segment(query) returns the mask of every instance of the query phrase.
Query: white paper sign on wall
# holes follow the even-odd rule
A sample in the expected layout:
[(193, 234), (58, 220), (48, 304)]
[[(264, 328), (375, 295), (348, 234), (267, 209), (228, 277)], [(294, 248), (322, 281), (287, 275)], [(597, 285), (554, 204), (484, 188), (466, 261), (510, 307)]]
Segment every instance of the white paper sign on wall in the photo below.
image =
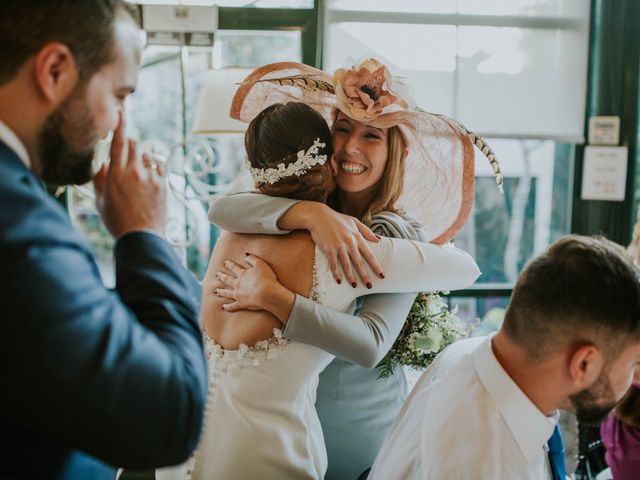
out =
[(581, 199), (589, 200), (623, 201), (625, 197), (628, 151), (627, 147), (613, 147), (587, 146), (585, 148), (582, 180)]
[(619, 145), (620, 117), (618, 116), (592, 116), (589, 118), (588, 137), (588, 143), (591, 145)]

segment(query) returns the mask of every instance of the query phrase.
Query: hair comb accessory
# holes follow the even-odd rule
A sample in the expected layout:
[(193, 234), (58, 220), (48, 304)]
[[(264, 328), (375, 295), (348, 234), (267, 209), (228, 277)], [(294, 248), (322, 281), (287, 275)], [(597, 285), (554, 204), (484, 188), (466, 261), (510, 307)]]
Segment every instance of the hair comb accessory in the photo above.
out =
[(297, 160), (287, 165), (283, 162), (272, 168), (265, 169), (252, 167), (247, 159), (247, 165), (251, 175), (256, 183), (262, 183), (273, 184), (285, 178), (293, 176), (301, 176), (311, 168), (317, 165), (324, 165), (327, 160), (327, 155), (319, 155), (318, 153), (320, 148), (324, 148), (326, 144), (322, 142), (317, 138), (307, 151), (301, 150), (297, 152)]

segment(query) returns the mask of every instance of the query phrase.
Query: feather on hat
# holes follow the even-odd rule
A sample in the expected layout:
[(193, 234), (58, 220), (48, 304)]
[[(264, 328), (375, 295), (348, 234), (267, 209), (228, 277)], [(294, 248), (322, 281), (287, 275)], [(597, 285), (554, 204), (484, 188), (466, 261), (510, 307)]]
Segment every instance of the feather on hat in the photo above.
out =
[(443, 115), (430, 113), (413, 106), (408, 96), (399, 94), (403, 86), (393, 79), (384, 65), (373, 59), (368, 59), (357, 68), (337, 70), (333, 77), (321, 70), (296, 62), (281, 62), (268, 64), (253, 70), (239, 86), (232, 101), (230, 117), (249, 123), (260, 111), (273, 104), (295, 101), (304, 103), (319, 111), (331, 126), (337, 108), (352, 119), (380, 128), (398, 127), (404, 138), (409, 151), (406, 161), (403, 191), (396, 206), (422, 223), (431, 242), (441, 244), (451, 240), (463, 227), (471, 212), (474, 195), (474, 143), (488, 158), (492, 165), (498, 186), (502, 190), (502, 177), (495, 155), (484, 141), (456, 121)]

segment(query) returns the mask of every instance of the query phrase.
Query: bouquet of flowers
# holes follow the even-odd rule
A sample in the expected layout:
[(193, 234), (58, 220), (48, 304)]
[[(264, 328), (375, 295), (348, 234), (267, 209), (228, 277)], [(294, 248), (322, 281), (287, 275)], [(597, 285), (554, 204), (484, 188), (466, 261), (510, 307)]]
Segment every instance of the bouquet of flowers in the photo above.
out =
[(471, 331), (471, 324), (462, 322), (456, 315), (457, 306), (450, 310), (437, 292), (426, 292), (418, 294), (401, 331), (393, 346), (377, 367), (380, 371), (379, 378), (386, 378), (392, 374), (397, 365), (401, 365), (423, 370), (433, 361), (437, 354), (447, 346), (462, 338), (468, 336)]

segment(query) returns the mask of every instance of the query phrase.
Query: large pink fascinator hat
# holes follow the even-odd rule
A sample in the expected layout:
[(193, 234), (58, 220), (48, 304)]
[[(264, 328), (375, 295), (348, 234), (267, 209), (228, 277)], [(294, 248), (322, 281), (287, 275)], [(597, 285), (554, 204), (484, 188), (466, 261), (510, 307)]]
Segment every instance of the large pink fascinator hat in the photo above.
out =
[(376, 59), (368, 59), (356, 67), (338, 69), (332, 77), (321, 70), (297, 62), (281, 62), (264, 65), (252, 71), (240, 85), (232, 101), (230, 114), (233, 119), (249, 122), (261, 111), (274, 103), (303, 102), (320, 112), (331, 126), (334, 121), (337, 109), (354, 120), (380, 128), (399, 127), (409, 151), (406, 161), (403, 191), (396, 206), (421, 222), (431, 242), (441, 244), (453, 239), (466, 222), (471, 212), (474, 196), (474, 144), (487, 156), (493, 168), (499, 188), (502, 189), (502, 177), (495, 155), (484, 141), (456, 121), (443, 115), (426, 112), (416, 107), (406, 92), (407, 85), (392, 77), (387, 68)]

